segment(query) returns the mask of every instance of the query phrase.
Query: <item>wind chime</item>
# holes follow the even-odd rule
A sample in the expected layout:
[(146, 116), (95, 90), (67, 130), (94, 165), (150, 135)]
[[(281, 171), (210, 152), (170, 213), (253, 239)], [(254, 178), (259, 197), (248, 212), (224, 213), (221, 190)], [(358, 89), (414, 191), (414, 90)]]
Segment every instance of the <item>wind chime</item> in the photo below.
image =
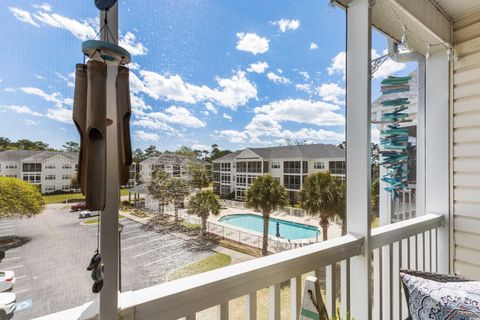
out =
[[(381, 142), (382, 149), (380, 152), (383, 161), (379, 164), (383, 166), (388, 170), (381, 179), (387, 183), (386, 191), (390, 193), (393, 201), (397, 199), (400, 191), (408, 188), (408, 167), (407, 169), (408, 156), (407, 147), (408, 149), (409, 132), (408, 128), (402, 128), (401, 124), (413, 121), (409, 117), (408, 113), (403, 111), (408, 110), (409, 98), (397, 98), (387, 99), (381, 102), (382, 108), (388, 108), (391, 110), (382, 113), (381, 121), (375, 122), (385, 125), (381, 133)], [(391, 77), (384, 79), (381, 83), (381, 90), (383, 94), (388, 96), (409, 91), (410, 87), (409, 82), (412, 77)]]
[[(131, 59), (128, 51), (118, 45), (108, 26), (108, 12), (115, 4), (117, 0), (94, 0), (97, 8), (105, 12), (104, 23), (94, 40), (87, 40), (82, 43), (82, 51), (84, 55), (84, 62), (76, 65), (74, 102), (73, 109), (73, 120), (80, 136), (80, 151), (77, 174), (82, 193), (86, 196), (86, 205), (88, 210), (95, 211), (101, 211), (105, 209), (106, 195), (106, 184), (107, 148), (106, 139), (107, 127), (115, 121), (117, 126), (119, 174), (119, 185), (126, 185), (129, 179), (129, 168), (132, 163), (130, 132), (130, 118), (131, 112), (129, 82), (129, 70), (125, 65), (129, 63)], [(101, 254), (99, 250), (99, 230), (97, 230), (97, 248), (87, 269), (92, 272), (93, 286), (92, 291), (96, 293), (100, 292), (103, 286), (103, 274), (104, 268)], [(116, 85), (116, 119), (107, 119), (107, 96), (106, 91), (109, 66), (117, 66)], [(105, 41), (96, 39), (101, 33)], [(89, 62), (84, 63), (87, 57)]]

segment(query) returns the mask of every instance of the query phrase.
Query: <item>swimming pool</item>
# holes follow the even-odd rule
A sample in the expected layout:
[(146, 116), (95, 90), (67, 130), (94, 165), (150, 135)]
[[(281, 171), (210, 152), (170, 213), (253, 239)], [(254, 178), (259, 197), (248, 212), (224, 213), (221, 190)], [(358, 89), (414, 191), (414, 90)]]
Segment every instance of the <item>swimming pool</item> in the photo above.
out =
[[(269, 228), (268, 232), (270, 236), (276, 237), (276, 229), (277, 221), (279, 224), (280, 234), (281, 238), (292, 240), (301, 239), (314, 238), (318, 235), (320, 235), (320, 231), (316, 227), (293, 222), (274, 218), (269, 218)], [(220, 218), (219, 222), (251, 230), (258, 233), (263, 233), (263, 217), (255, 214), (232, 214)]]

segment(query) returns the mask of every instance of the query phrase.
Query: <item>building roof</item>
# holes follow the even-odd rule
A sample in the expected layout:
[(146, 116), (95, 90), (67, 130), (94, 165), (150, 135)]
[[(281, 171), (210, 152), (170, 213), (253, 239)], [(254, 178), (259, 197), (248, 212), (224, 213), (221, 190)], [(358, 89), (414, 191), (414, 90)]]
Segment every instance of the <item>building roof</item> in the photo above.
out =
[(165, 153), (155, 157), (150, 157), (141, 162), (142, 165), (158, 163), (165, 162), (192, 162), (201, 165), (206, 165), (210, 164), (209, 162), (199, 159), (193, 157), (177, 155), (175, 154)]
[(263, 159), (309, 159), (332, 158), (345, 158), (345, 150), (331, 144), (308, 144), (306, 145), (284, 146), (260, 148), (249, 148), (233, 152), (215, 160), (212, 162), (221, 162), (234, 160), (245, 150), (249, 150), (253, 152)]
[(53, 151), (44, 151), (22, 150), (8, 150), (0, 152), (0, 161), (12, 161), (16, 162), (20, 161), (25, 162), (42, 162), (54, 156), (61, 155), (73, 161), (77, 161), (78, 157), (78, 153), (71, 152)]

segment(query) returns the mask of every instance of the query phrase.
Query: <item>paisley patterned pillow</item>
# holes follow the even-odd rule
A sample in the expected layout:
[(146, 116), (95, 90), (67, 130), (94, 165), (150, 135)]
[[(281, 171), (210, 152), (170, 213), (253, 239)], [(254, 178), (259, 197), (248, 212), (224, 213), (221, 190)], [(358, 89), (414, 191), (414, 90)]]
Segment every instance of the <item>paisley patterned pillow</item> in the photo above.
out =
[(415, 320), (423, 320), (427, 319), (438, 320), (455, 320), (480, 319), (480, 281), (472, 281), (461, 277), (428, 273), (416, 271), (401, 270), (400, 274), (403, 284), (409, 311), (410, 319)]

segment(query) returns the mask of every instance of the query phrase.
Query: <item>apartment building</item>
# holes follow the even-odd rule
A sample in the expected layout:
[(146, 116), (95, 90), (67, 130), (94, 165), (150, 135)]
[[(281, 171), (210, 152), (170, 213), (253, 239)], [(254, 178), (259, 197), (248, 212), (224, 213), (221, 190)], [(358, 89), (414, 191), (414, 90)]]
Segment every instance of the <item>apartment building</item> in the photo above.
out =
[[(45, 194), (60, 190), (68, 192), (73, 191), (71, 185), (71, 180), (77, 173), (77, 169), (78, 153), (70, 152), (48, 151), (14, 150), (0, 151), (0, 176), (17, 178), (35, 185), (38, 185), (42, 194)], [(130, 187), (135, 185), (135, 165), (132, 165), (128, 185)]]
[(308, 144), (310, 145), (286, 146), (263, 148), (249, 148), (236, 151), (213, 161), (213, 184), (214, 192), (225, 198), (233, 193), (235, 200), (241, 201), (245, 200), (246, 191), (253, 182), (257, 176), (269, 174), (279, 181), (287, 190), (291, 203), (297, 203), (299, 193), (307, 176), (320, 172), (330, 172), (332, 175), (345, 178), (345, 150), (330, 144)]
[(148, 184), (151, 180), (153, 172), (158, 169), (162, 169), (169, 174), (174, 177), (188, 177), (188, 170), (190, 165), (199, 165), (205, 168), (205, 170), (211, 175), (211, 165), (209, 162), (192, 157), (176, 155), (174, 154), (163, 154), (156, 157), (152, 157), (148, 158), (140, 163), (140, 174), (142, 182)]

